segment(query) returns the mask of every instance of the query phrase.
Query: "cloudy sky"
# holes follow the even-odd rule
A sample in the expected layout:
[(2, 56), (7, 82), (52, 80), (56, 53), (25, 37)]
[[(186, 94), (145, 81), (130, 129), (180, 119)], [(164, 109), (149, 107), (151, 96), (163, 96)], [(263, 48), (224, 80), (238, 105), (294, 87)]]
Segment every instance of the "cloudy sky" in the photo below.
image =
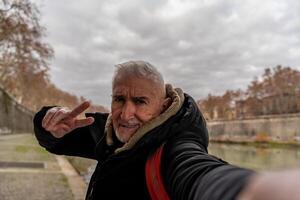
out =
[(55, 51), (55, 57), (52, 61), (50, 72), (52, 81), (59, 87), (74, 94), (83, 96), (91, 100), (95, 103), (109, 107), (111, 91), (111, 79), (115, 64), (130, 60), (146, 60), (156, 66), (163, 74), (167, 82), (183, 89), (197, 99), (206, 97), (209, 93), (221, 95), (226, 89), (245, 89), (254, 76), (261, 76), (265, 67), (274, 67), (279, 64), (300, 70), (300, 0), (242, 0), (99, 0), (36, 0), (42, 14), (41, 24), (47, 29), (47, 36), (45, 40), (51, 44)]

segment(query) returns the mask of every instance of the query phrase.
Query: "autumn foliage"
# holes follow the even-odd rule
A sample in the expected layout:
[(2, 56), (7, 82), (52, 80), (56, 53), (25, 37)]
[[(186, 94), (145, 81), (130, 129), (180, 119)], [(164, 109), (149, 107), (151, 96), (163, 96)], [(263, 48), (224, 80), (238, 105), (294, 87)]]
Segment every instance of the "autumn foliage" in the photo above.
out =
[[(0, 0), (0, 86), (15, 97), (17, 101), (30, 109), (34, 111), (38, 110), (42, 105), (62, 105), (72, 107), (79, 104), (84, 99), (83, 97), (79, 98), (74, 95), (70, 94), (59, 89), (50, 82), (48, 73), (49, 67), (49, 62), (54, 55), (54, 51), (49, 44), (43, 42), (43, 38), (45, 35), (45, 29), (39, 24), (40, 15), (38, 10), (34, 3), (33, 3), (28, 0)], [(92, 106), (92, 111), (106, 111), (105, 107), (99, 106)]]
[(283, 67), (279, 65), (276, 67), (271, 69), (266, 67), (264, 74), (260, 78), (256, 78), (251, 82), (246, 91), (239, 90), (235, 91), (226, 91), (224, 95), (220, 96), (215, 96), (209, 94), (207, 98), (198, 101), (198, 105), (203, 111), (208, 119), (231, 119), (251, 117), (255, 116), (276, 114), (299, 113), (300, 111), (300, 72), (289, 67)]

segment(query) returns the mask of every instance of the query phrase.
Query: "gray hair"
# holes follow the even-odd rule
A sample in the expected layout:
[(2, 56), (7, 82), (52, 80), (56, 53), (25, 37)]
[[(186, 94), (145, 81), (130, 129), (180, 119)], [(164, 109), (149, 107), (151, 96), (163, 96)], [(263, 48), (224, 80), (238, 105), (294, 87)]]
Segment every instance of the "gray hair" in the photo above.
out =
[(117, 79), (121, 78), (123, 76), (131, 76), (143, 78), (147, 79), (159, 84), (159, 85), (164, 86), (164, 80), (162, 75), (161, 74), (154, 66), (147, 62), (143, 61), (129, 61), (127, 62), (115, 65), (116, 69), (113, 78), (112, 85), (114, 86)]

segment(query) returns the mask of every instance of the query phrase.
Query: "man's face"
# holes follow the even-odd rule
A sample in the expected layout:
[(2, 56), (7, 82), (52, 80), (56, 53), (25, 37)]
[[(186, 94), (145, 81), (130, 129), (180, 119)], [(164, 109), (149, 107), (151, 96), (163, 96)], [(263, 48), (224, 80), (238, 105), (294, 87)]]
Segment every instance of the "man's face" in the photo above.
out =
[(111, 106), (113, 126), (118, 139), (122, 142), (126, 143), (143, 124), (158, 116), (162, 112), (165, 99), (162, 92), (162, 88), (159, 87), (158, 84), (150, 80), (141, 78), (133, 77), (124, 77), (116, 81), (113, 87), (112, 102)]

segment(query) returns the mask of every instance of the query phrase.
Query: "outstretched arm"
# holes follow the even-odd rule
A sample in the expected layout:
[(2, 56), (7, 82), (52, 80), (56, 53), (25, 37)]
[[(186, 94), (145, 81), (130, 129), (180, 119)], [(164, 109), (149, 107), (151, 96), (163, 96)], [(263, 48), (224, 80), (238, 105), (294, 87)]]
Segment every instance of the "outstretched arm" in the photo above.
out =
[(283, 200), (287, 199), (292, 200), (300, 200), (300, 170), (294, 170), (271, 172), (256, 173), (250, 170), (231, 165), (207, 153), (200, 143), (187, 139), (182, 139), (165, 146), (165, 152), (163, 156), (163, 175), (166, 182), (167, 190), (170, 195), (171, 199), (175, 199), (228, 200)]

